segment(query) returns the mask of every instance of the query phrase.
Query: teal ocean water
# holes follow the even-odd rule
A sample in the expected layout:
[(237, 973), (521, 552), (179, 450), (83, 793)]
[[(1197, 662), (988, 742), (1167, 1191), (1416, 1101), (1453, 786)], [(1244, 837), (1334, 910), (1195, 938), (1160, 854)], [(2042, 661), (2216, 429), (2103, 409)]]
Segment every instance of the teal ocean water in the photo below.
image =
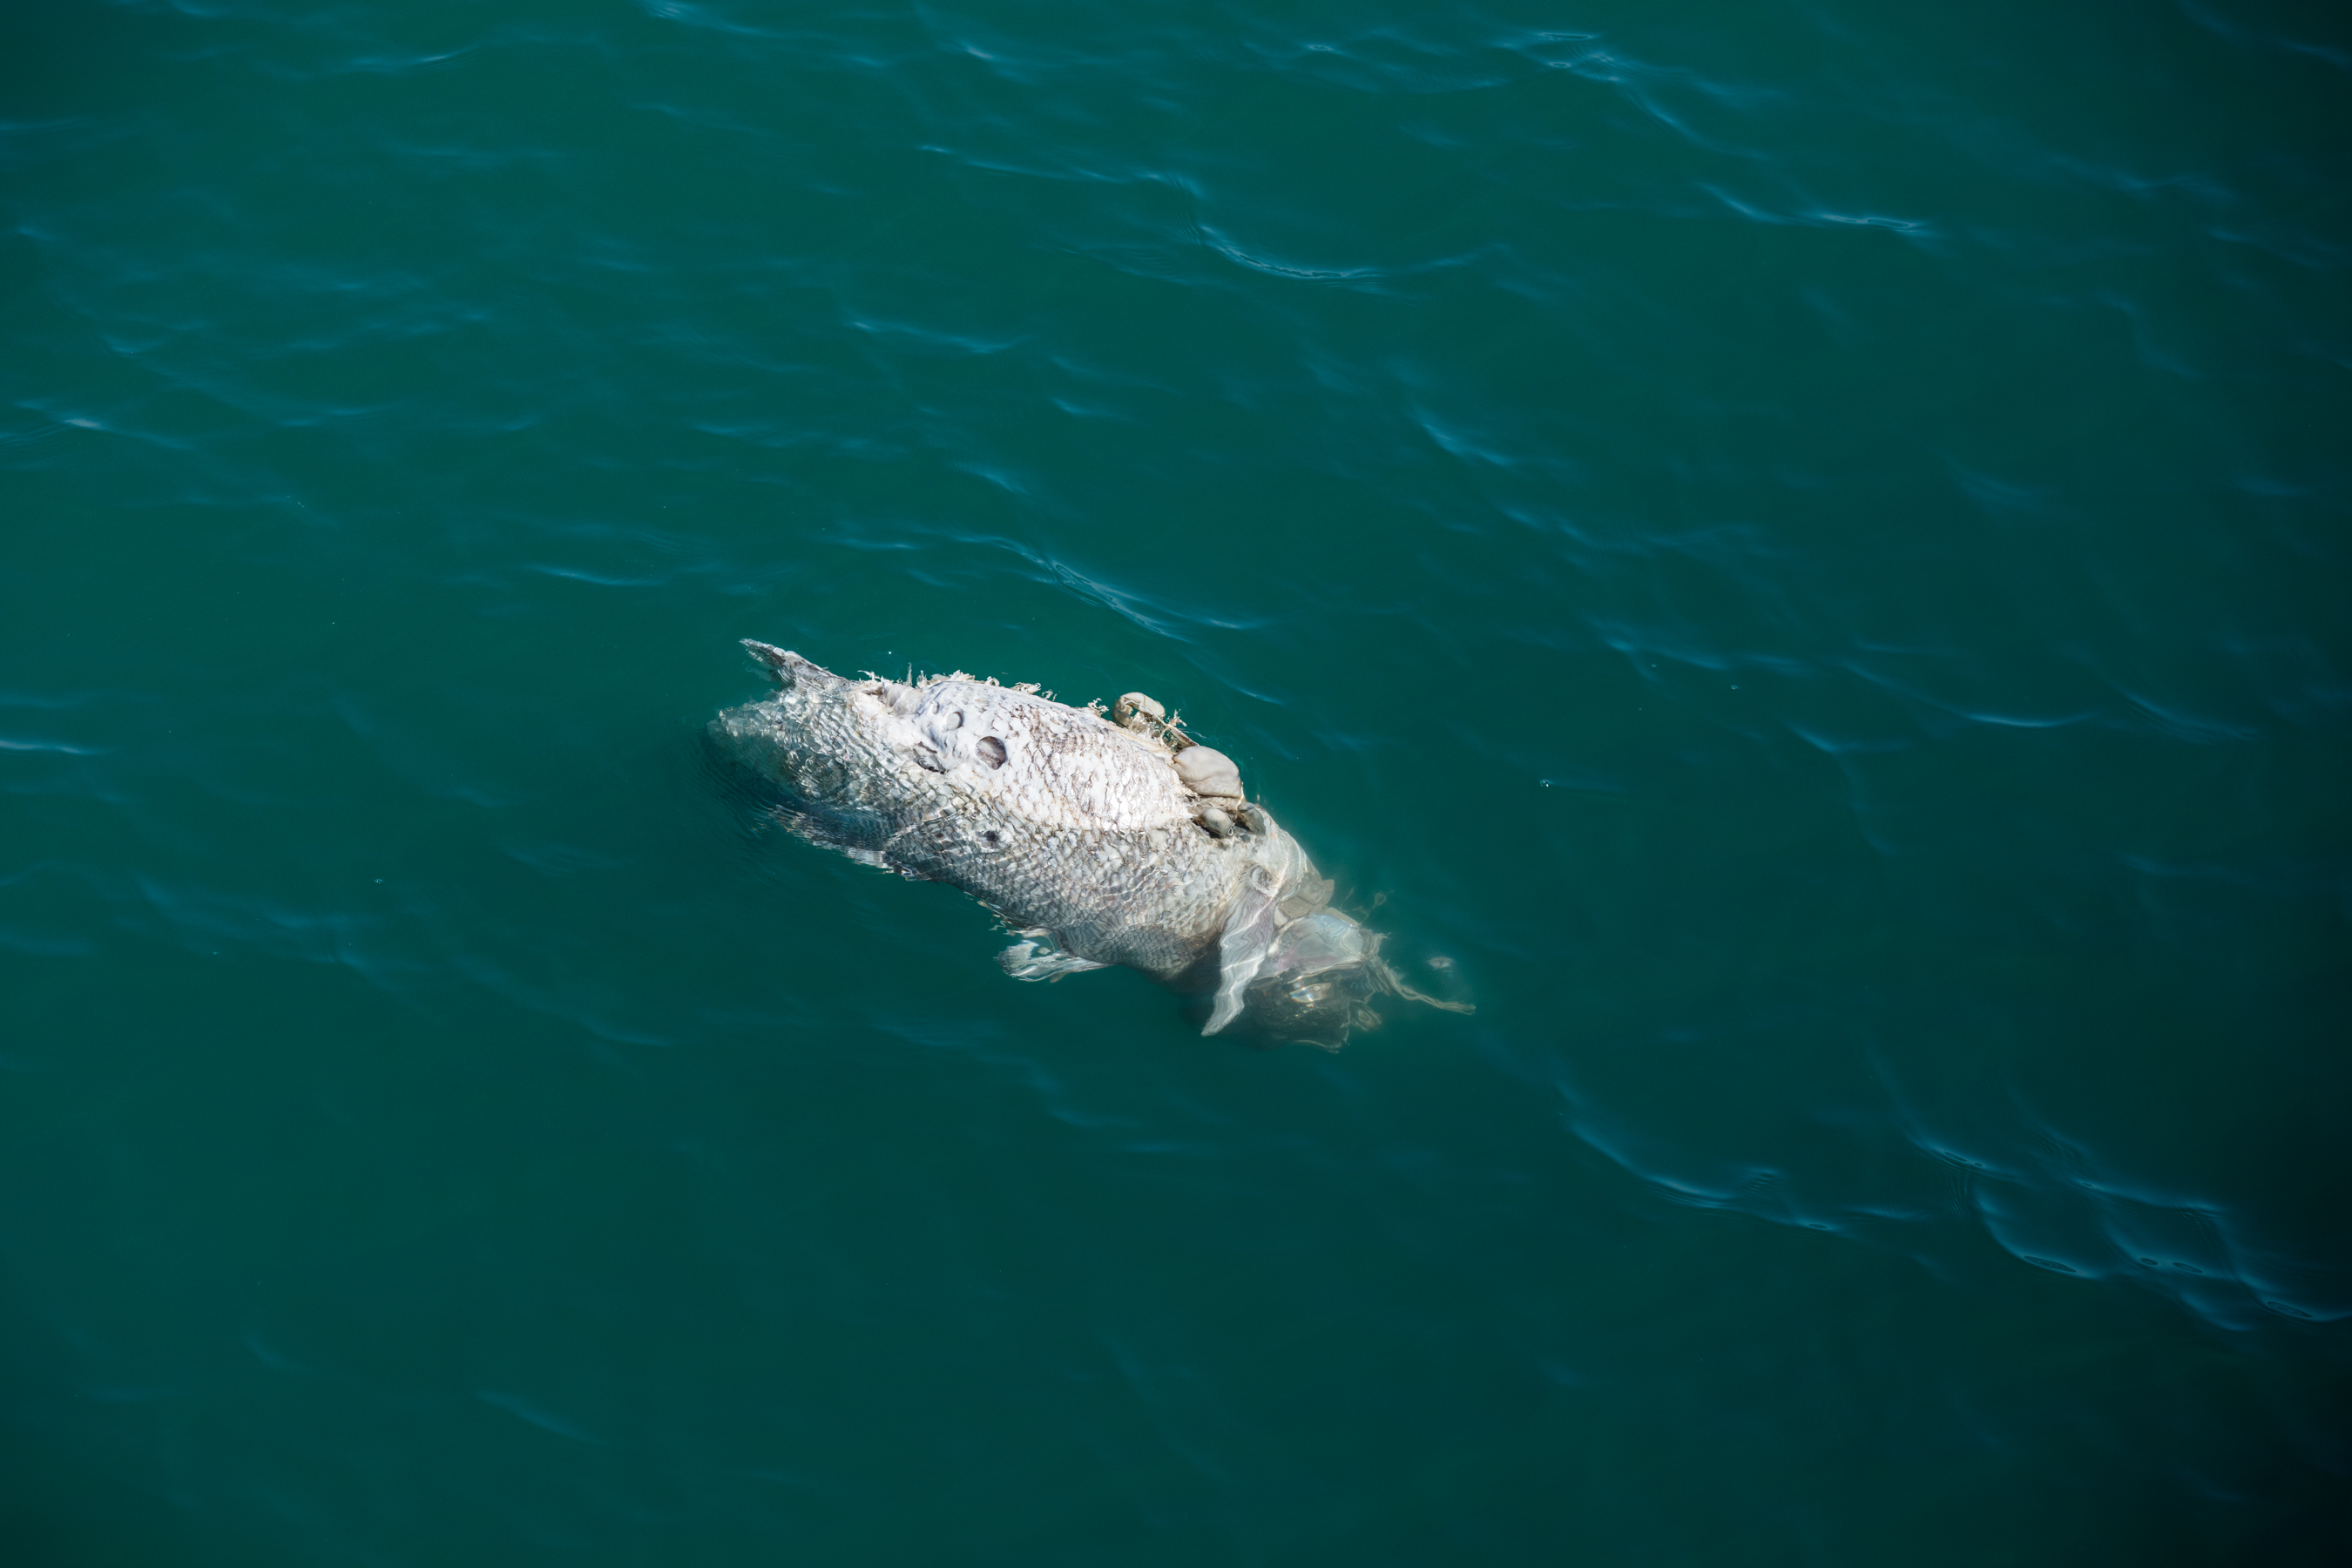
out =
[[(2331, 1564), (2352, 1556), (2352, 32), (2338, 8), (2231, 0), (2087, 5), (1157, 0), (37, 2), (0, 20), (0, 1552), (10, 1564), (1600, 1565)], [(763, 830), (711, 776), (701, 727), (762, 689), (745, 636), (850, 670), (964, 669), (1084, 699), (1150, 691), (1221, 749), (1417, 974), (1448, 958), (1475, 1016), (1403, 1008), (1337, 1055), (1203, 1040), (1181, 999), (1127, 971), (1014, 984), (983, 910)]]

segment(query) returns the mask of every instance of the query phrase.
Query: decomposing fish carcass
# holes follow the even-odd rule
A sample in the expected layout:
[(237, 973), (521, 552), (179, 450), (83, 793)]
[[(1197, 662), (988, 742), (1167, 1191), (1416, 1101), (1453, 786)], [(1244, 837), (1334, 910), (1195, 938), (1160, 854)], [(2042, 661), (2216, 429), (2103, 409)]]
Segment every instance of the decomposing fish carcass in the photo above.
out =
[(1214, 992), (1205, 1035), (1242, 1019), (1271, 1037), (1338, 1047), (1351, 1028), (1378, 1022), (1367, 1005), (1380, 992), (1432, 1001), (1402, 984), (1378, 954), (1381, 937), (1330, 905), (1332, 886), (1262, 805), (1245, 799), (1236, 766), (1222, 753), (1192, 742), (1150, 697), (1129, 693), (1108, 713), (960, 674), (901, 681), (838, 676), (789, 651), (750, 640), (744, 645), (780, 685), (773, 696), (721, 713), (713, 729), (724, 750), (779, 790), (778, 816), (805, 838), (913, 879), (948, 882), (977, 897), (1021, 937), (999, 960), (1015, 978), (1039, 980), (1115, 964), (1133, 967), (1181, 988)]

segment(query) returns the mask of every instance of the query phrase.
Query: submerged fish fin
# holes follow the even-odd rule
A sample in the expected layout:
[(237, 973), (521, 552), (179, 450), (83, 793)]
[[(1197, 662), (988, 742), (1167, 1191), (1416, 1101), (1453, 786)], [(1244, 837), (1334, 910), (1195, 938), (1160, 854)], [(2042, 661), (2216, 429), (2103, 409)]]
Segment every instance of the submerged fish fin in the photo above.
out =
[(793, 652), (746, 637), (741, 644), (767, 670), (779, 685), (789, 687), (810, 681), (817, 685), (838, 684), (843, 679)]
[(1276, 932), (1275, 917), (1283, 885), (1282, 879), (1260, 866), (1254, 868), (1234, 913), (1226, 925), (1220, 941), (1220, 977), (1212, 1015), (1202, 1033), (1215, 1035), (1236, 1018), (1243, 1009), (1245, 992), (1273, 948)]
[(1020, 931), (1024, 940), (999, 952), (998, 962), (1008, 975), (1017, 980), (1051, 982), (1070, 974), (1110, 966), (1063, 950), (1052, 933), (1040, 929)]

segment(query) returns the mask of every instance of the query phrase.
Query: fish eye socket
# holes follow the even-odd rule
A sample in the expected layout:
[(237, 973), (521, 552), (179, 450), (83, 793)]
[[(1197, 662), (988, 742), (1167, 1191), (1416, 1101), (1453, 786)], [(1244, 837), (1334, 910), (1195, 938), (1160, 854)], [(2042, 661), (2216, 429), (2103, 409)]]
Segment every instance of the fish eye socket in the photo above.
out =
[(994, 736), (983, 736), (975, 747), (979, 755), (992, 769), (1002, 768), (1007, 761), (1007, 751), (1002, 740)]

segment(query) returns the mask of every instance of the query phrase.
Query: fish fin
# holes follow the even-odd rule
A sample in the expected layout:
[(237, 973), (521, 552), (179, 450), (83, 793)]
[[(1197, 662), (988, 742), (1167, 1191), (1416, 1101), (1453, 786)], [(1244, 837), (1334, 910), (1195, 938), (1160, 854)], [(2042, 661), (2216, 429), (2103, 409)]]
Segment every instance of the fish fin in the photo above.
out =
[(1026, 939), (1001, 951), (997, 958), (1001, 967), (1013, 978), (1027, 981), (1055, 981), (1066, 975), (1110, 966), (1062, 950), (1052, 933), (1040, 929), (1020, 932)]
[(781, 686), (790, 687), (810, 680), (817, 685), (838, 684), (842, 679), (796, 654), (753, 639), (744, 638), (741, 644)]
[(1254, 871), (1234, 915), (1220, 938), (1220, 977), (1212, 1015), (1202, 1031), (1204, 1036), (1217, 1034), (1242, 1013), (1245, 990), (1258, 973), (1273, 947), (1276, 934), (1275, 919), (1282, 881), (1261, 868)]

